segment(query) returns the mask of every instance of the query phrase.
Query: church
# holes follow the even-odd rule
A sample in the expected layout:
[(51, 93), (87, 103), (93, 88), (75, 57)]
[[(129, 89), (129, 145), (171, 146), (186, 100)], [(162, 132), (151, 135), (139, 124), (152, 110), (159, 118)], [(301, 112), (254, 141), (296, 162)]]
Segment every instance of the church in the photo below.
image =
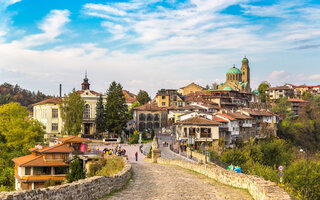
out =
[(245, 92), (251, 92), (250, 83), (250, 74), (249, 61), (245, 56), (242, 60), (242, 63), (241, 70), (234, 66), (227, 71), (226, 76), (226, 81), (225, 83), (221, 83), (218, 87), (218, 90), (232, 91), (230, 90)]

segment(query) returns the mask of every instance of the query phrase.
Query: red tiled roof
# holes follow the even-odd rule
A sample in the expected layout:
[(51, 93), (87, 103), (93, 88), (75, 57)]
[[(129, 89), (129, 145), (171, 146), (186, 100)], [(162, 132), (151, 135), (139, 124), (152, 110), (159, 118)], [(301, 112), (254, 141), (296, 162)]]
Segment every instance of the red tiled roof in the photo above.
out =
[(197, 116), (197, 117), (190, 118), (182, 121), (177, 122), (177, 124), (196, 125), (218, 125), (222, 124), (214, 120), (206, 119), (207, 118)]
[(136, 95), (126, 90), (122, 90), (123, 93), (125, 97), (126, 101), (126, 103), (134, 103), (136, 100)]
[(248, 109), (247, 109), (243, 110), (247, 112), (251, 115), (256, 116), (270, 116), (275, 115), (275, 114), (269, 111), (265, 110)]
[(61, 102), (62, 100), (62, 98), (60, 97), (54, 97), (56, 98), (52, 98), (41, 101), (37, 103), (33, 104), (33, 106), (47, 104), (57, 104)]
[(88, 139), (75, 136), (71, 136), (67, 137), (58, 139), (63, 142), (89, 142), (90, 144), (91, 140)]
[(288, 99), (289, 102), (298, 102), (305, 103), (309, 102), (309, 101), (301, 99)]
[(158, 104), (154, 103), (147, 103), (143, 105), (135, 108), (133, 110), (149, 111), (165, 111), (168, 109), (165, 107), (160, 107), (156, 105)]
[(69, 153), (73, 151), (74, 149), (72, 147), (68, 147), (66, 143), (60, 143), (62, 144), (58, 144), (52, 147), (46, 148), (38, 151), (41, 153)]
[(218, 114), (229, 119), (230, 120), (234, 121), (237, 120), (233, 117), (224, 113), (220, 113)]
[[(91, 93), (94, 95), (98, 96), (102, 96), (102, 94), (94, 91), (92, 90), (90, 90), (90, 94)], [(78, 90), (77, 93), (82, 94), (86, 91), (84, 90)]]
[(68, 164), (64, 162), (59, 160), (60, 161), (44, 161), (44, 160), (42, 155), (38, 156), (32, 155), (33, 154), (25, 156), (24, 156), (12, 159), (12, 161), (18, 165), (19, 166), (68, 166)]
[(235, 113), (226, 113), (230, 116), (231, 116), (236, 119), (253, 119), (249, 116), (245, 115), (238, 112), (233, 112)]
[(265, 89), (266, 90), (291, 90), (293, 89), (287, 86), (275, 86), (277, 87), (273, 87)]
[(213, 119), (219, 122), (228, 122), (228, 121), (218, 117), (214, 116), (213, 115)]

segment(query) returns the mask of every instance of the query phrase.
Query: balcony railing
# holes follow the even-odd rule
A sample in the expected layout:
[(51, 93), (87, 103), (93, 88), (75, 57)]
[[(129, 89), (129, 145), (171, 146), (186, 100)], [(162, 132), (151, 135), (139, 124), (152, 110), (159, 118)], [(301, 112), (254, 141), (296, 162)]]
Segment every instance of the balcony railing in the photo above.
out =
[(211, 133), (207, 133), (203, 132), (204, 133), (200, 133), (200, 137), (203, 138), (207, 138), (205, 137), (210, 138), (211, 138)]

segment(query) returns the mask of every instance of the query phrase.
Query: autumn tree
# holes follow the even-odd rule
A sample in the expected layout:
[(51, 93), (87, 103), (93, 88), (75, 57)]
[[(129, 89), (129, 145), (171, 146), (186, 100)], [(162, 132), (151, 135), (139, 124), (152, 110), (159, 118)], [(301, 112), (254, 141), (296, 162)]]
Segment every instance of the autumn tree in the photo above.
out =
[(128, 114), (128, 108), (126, 104), (125, 103), (125, 98), (123, 93), (121, 84), (114, 81), (110, 84), (108, 91), (107, 92), (107, 101), (105, 107), (106, 129), (108, 132), (113, 134), (113, 136), (122, 134), (121, 133), (123, 129), (124, 130), (129, 117)]
[(136, 97), (137, 101), (141, 104), (143, 105), (151, 100), (151, 99), (147, 92), (143, 90), (140, 90), (137, 96)]
[(65, 96), (60, 104), (61, 114), (61, 116), (64, 122), (63, 130), (63, 134), (64, 133), (68, 135), (78, 135), (81, 130), (81, 126), (83, 121), (85, 106), (85, 102), (81, 97), (79, 93), (74, 90), (72, 90), (74, 91), (67, 96)]

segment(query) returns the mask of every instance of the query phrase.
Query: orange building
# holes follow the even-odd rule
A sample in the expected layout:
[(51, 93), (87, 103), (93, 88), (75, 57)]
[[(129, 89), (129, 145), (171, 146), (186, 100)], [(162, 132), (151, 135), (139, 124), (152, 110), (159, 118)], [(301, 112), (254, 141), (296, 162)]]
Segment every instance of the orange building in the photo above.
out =
[(51, 181), (58, 185), (64, 181), (66, 174), (69, 169), (69, 164), (72, 159), (73, 154), (83, 154), (87, 152), (87, 143), (91, 142), (90, 140), (74, 136), (70, 136), (70, 137), (59, 139), (58, 144), (46, 146), (41, 146), (39, 145), (33, 148), (29, 149), (32, 153), (32, 154), (25, 156), (12, 159), (15, 164), (15, 188), (17, 191), (22, 190), (28, 190), (40, 188), (44, 188), (45, 182)]

